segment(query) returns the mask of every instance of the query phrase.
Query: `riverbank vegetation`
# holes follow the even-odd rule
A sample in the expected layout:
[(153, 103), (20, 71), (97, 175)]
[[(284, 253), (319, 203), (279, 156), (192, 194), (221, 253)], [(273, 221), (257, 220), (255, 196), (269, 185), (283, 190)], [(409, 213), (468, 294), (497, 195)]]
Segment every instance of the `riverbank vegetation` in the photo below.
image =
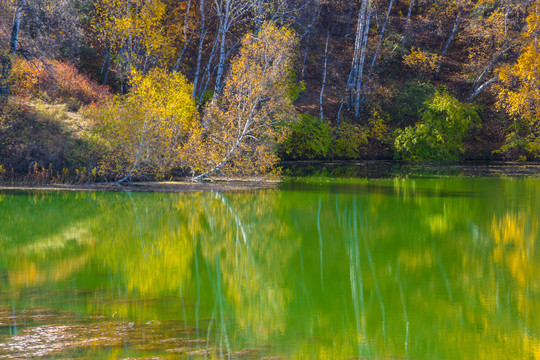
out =
[(334, 159), (475, 160), (536, 160), (540, 154), (540, 97), (538, 93), (540, 6), (533, 0), (372, 0), (306, 1), (284, 0), (10, 0), (0, 3), (0, 180), (11, 183), (30, 178), (40, 182), (78, 182), (168, 179), (176, 177), (247, 176), (275, 171), (278, 160)]

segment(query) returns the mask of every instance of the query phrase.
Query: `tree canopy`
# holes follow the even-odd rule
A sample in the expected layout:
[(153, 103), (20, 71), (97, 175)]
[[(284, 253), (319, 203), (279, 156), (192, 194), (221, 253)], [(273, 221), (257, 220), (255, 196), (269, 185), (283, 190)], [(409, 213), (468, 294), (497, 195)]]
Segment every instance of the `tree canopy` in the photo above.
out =
[[(0, 163), (16, 172), (49, 167), (55, 173), (85, 169), (118, 180), (128, 177), (191, 174), (196, 177), (257, 174), (272, 169), (280, 156), (298, 159), (321, 158), (405, 158), (417, 160), (486, 159), (535, 160), (540, 154), (538, 67), (539, 4), (530, 0), (340, 0), (336, 1), (314, 0), (129, 0), (11, 0), (0, 3), (0, 94), (2, 117), (0, 132)], [(50, 116), (62, 118), (60, 127), (69, 128), (73, 117), (84, 131), (51, 129), (30, 138), (20, 129), (37, 129)], [(73, 134), (61, 140), (85, 150), (69, 154), (50, 144), (57, 132)], [(474, 128), (454, 119), (450, 113), (469, 110)], [(440, 101), (451, 106), (445, 110), (432, 108)], [(50, 108), (67, 110), (61, 115), (51, 115)], [(453, 145), (440, 147), (442, 140)], [(458, 122), (459, 132), (451, 129)]]

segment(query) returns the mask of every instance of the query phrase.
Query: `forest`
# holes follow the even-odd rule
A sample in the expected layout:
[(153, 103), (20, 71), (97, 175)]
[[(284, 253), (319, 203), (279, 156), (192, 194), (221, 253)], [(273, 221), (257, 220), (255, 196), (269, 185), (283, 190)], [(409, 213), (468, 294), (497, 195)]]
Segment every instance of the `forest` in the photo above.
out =
[(540, 155), (540, 4), (534, 0), (2, 0), (0, 8), (0, 181), (73, 182), (156, 180), (177, 178), (244, 177), (279, 172), (280, 161), (317, 160), (391, 159), (407, 161), (452, 161), (487, 160), (536, 161)]

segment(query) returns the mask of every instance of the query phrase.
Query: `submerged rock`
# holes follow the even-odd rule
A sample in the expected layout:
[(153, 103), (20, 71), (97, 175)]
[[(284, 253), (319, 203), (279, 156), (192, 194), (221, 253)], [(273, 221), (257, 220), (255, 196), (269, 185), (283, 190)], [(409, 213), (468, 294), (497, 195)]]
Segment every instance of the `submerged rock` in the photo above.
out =
[(187, 352), (186, 354), (190, 356), (208, 356), (218, 354), (220, 351), (220, 349), (216, 348), (207, 348), (209, 349), (204, 349)]
[(0, 326), (12, 327), (11, 333), (19, 333), (16, 335), (0, 334), (0, 359), (12, 359), (45, 358), (55, 357), (70, 358), (76, 354), (97, 354), (110, 348), (125, 349), (131, 348), (142, 352), (148, 357), (136, 358), (138, 360), (151, 359), (155, 360), (184, 357), (242, 358), (258, 358), (263, 350), (254, 348), (246, 348), (235, 351), (229, 349), (209, 347), (208, 340), (195, 337), (196, 328), (180, 328), (177, 320), (170, 322), (166, 325), (156, 322), (139, 323), (120, 321), (100, 321), (110, 318), (86, 318), (82, 319), (73, 313), (44, 308), (37, 308), (19, 311), (14, 313), (6, 307), (0, 307)]
[(79, 342), (77, 332), (72, 326), (58, 325), (46, 325), (29, 329), (23, 331), (21, 335), (11, 337), (6, 343), (0, 343), (0, 359), (6, 359), (21, 358), (51, 356), (57, 354), (63, 350), (72, 347)]

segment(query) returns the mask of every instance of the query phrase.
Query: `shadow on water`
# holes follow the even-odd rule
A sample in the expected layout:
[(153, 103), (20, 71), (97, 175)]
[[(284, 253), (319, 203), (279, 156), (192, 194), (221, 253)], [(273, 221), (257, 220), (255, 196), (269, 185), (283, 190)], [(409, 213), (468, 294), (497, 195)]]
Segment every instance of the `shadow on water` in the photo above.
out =
[(392, 185), (382, 185), (371, 183), (366, 184), (356, 183), (321, 183), (307, 182), (303, 180), (290, 180), (280, 184), (280, 189), (286, 191), (302, 192), (359, 195), (376, 194), (389, 196), (427, 197), (473, 197), (479, 195), (469, 191), (447, 191), (443, 189), (434, 189), (415, 187), (404, 193), (403, 189)]
[(376, 179), (389, 178), (428, 178), (453, 177), (457, 176), (472, 177), (507, 176), (513, 177), (530, 176), (538, 176), (540, 172), (540, 163), (536, 162), (527, 163), (507, 162), (424, 162), (416, 163), (392, 161), (381, 161), (335, 161), (331, 162), (313, 161), (283, 162), (281, 166), (285, 175), (292, 177), (356, 178)]

